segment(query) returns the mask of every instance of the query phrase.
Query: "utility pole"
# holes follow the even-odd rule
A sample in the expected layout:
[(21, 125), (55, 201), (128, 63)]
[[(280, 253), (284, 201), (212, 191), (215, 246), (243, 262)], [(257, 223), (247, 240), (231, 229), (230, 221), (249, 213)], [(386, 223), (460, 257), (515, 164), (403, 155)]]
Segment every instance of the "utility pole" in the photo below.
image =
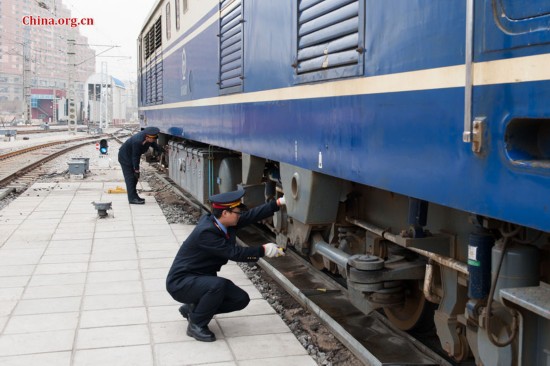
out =
[(31, 79), (32, 75), (31, 66), (31, 61), (30, 42), (26, 36), (26, 38), (23, 43), (23, 103), (23, 118), (25, 124), (30, 125), (32, 117), (31, 106)]
[(57, 101), (56, 94), (56, 90), (54, 87), (53, 91), (52, 110), (52, 123), (55, 124), (57, 123)]
[(110, 96), (109, 85), (108, 68), (106, 62), (102, 62), (101, 79), (100, 104), (100, 116), (99, 127), (102, 131), (109, 127), (109, 94)]
[(75, 55), (75, 39), (67, 39), (68, 45), (68, 86), (67, 90), (68, 108), (68, 131), (71, 133), (76, 134), (77, 130), (77, 121), (76, 104), (75, 100), (76, 98), (76, 94), (74, 84), (76, 74)]

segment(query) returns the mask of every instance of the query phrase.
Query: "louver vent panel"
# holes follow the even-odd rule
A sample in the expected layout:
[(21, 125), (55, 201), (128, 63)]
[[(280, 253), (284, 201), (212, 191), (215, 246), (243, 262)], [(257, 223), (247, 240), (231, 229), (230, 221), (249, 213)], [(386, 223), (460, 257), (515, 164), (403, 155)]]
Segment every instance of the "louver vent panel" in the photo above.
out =
[(220, 58), (219, 87), (222, 92), (233, 92), (242, 90), (243, 78), (243, 28), (242, 24), (243, 20), (242, 2), (238, 0), (231, 1), (223, 1), (220, 5), (221, 16), (220, 17), (220, 31), (219, 35), (220, 43)]
[(357, 65), (361, 56), (359, 42), (359, 17), (360, 9), (358, 0), (303, 0), (299, 2), (297, 54), (296, 70), (298, 74), (303, 74), (331, 69), (349, 65)]

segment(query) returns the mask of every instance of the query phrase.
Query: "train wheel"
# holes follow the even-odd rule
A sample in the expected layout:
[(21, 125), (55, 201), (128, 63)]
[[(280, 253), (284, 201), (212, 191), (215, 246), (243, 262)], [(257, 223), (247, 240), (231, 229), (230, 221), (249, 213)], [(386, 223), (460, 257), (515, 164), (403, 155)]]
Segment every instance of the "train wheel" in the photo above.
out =
[(406, 286), (406, 295), (404, 303), (402, 305), (387, 307), (383, 308), (385, 314), (390, 321), (398, 328), (405, 331), (415, 329), (423, 330), (431, 328), (433, 325), (433, 319), (435, 307), (426, 300), (420, 288), (421, 284), (419, 281), (407, 281), (403, 284)]
[(315, 254), (317, 255), (309, 256), (310, 261), (314, 268), (318, 270), (322, 270), (325, 269), (325, 265), (323, 257), (321, 255)]

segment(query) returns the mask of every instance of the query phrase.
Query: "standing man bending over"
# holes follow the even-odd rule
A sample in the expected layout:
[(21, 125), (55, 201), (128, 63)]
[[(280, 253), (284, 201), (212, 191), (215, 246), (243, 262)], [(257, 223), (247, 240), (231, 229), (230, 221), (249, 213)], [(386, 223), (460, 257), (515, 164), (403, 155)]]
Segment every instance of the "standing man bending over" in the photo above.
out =
[(211, 196), (212, 214), (203, 215), (194, 230), (182, 244), (174, 260), (166, 280), (167, 290), (173, 298), (183, 304), (179, 310), (183, 317), (189, 320), (187, 335), (200, 341), (209, 342), (215, 341), (215, 336), (207, 326), (215, 314), (232, 312), (243, 309), (248, 305), (250, 298), (246, 292), (227, 279), (217, 276), (217, 272), (230, 260), (237, 262), (257, 262), (262, 256), (277, 257), (285, 254), (276, 244), (268, 243), (258, 247), (241, 247), (236, 245), (236, 232), (240, 228), (273, 215), (285, 202), (284, 197), (264, 204), (247, 211), (241, 200), (245, 190), (239, 190)]
[(141, 155), (148, 151), (149, 147), (153, 147), (160, 154), (161, 149), (156, 142), (160, 130), (156, 127), (147, 127), (142, 131), (137, 133), (124, 142), (124, 143), (119, 150), (118, 159), (121, 166), (126, 185), (128, 198), (130, 204), (144, 204), (145, 200), (138, 196), (136, 188), (140, 175), (140, 163)]

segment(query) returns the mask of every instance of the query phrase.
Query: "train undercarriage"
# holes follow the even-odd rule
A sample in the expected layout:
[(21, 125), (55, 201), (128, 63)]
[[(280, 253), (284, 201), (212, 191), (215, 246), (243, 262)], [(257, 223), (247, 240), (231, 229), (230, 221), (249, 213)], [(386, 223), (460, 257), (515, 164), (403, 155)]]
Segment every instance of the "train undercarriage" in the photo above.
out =
[(243, 202), (251, 207), (285, 194), (287, 205), (266, 223), (274, 233), (278, 244), (296, 251), (309, 259), (315, 267), (341, 277), (349, 292), (349, 300), (365, 314), (381, 309), (392, 323), (404, 331), (434, 326), (442, 349), (457, 362), (475, 359), (477, 365), (550, 365), (550, 297), (549, 234), (523, 227), (333, 177), (292, 165), (183, 140), (169, 140), (169, 136), (162, 136), (160, 141), (168, 148), (163, 159), (168, 167), (170, 178), (194, 196), (200, 203), (207, 204), (209, 195), (241, 188), (247, 190)]

